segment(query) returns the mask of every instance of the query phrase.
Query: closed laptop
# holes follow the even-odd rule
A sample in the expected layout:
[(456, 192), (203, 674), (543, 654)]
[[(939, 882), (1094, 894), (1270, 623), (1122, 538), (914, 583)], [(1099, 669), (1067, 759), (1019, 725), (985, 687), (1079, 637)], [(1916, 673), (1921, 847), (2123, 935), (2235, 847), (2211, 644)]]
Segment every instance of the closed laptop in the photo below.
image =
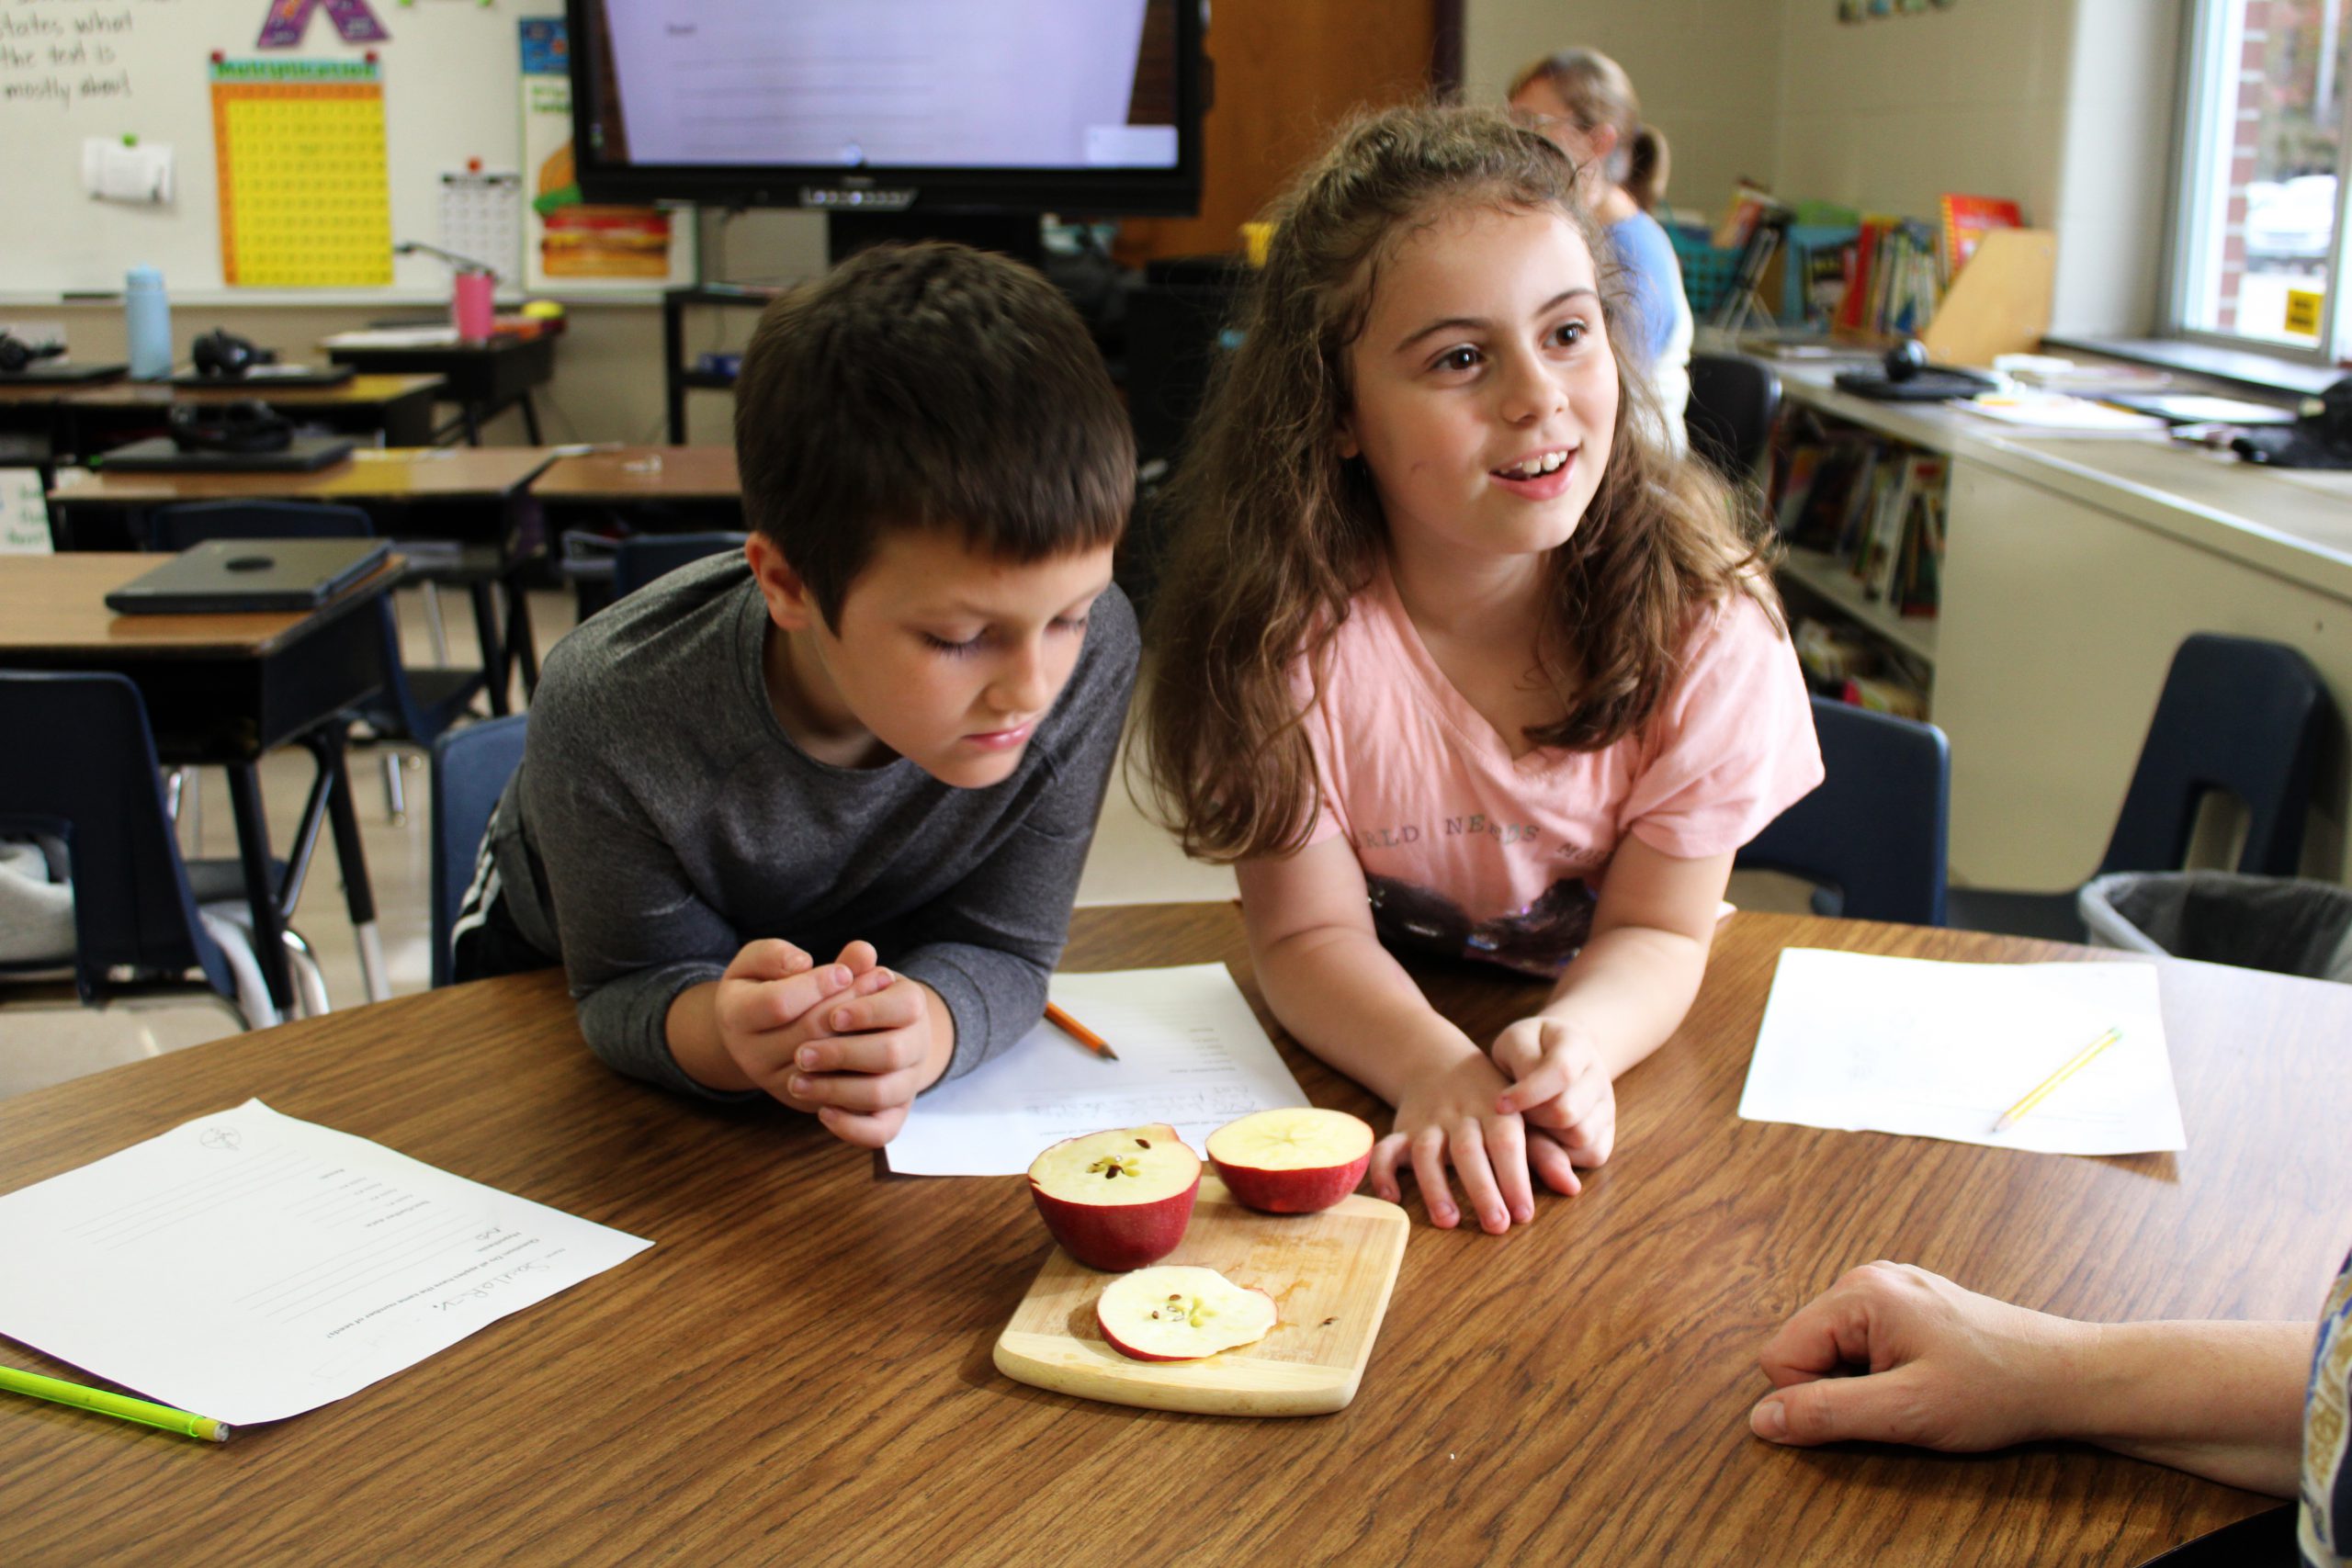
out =
[(212, 539), (184, 551), (105, 595), (107, 607), (125, 615), (309, 610), (374, 571), (390, 552), (390, 541), (367, 537), (325, 537), (322, 538)]

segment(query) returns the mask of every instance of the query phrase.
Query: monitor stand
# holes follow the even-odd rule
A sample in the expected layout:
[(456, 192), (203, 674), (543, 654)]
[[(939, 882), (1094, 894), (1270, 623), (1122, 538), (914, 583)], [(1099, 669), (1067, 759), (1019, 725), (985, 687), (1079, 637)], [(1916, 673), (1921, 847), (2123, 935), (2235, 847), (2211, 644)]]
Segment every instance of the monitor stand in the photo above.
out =
[(828, 211), (828, 263), (836, 265), (857, 252), (879, 243), (929, 240), (951, 241), (1005, 254), (1043, 271), (1045, 259), (1041, 217), (1036, 213), (1003, 213), (915, 211), (887, 213)]

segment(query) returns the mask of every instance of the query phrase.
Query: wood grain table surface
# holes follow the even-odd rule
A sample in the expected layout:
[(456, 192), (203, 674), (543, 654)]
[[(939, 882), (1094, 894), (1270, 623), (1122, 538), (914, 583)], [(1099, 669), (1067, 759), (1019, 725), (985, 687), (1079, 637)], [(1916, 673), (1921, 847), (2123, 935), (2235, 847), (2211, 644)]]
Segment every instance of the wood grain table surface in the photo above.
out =
[(735, 452), (731, 446), (675, 446), (629, 447), (559, 457), (530, 483), (531, 494), (547, 502), (626, 502), (667, 500), (732, 500), (740, 497), (741, 488)]
[(300, 611), (120, 615), (105, 604), (106, 593), (163, 565), (169, 558), (143, 552), (70, 552), (53, 555), (12, 557), (0, 570), (0, 662), (52, 667), (80, 667), (94, 660), (108, 668), (124, 660), (210, 656), (255, 659), (272, 655), (396, 584), (406, 564), (396, 555), (320, 607)]
[[(145, 1561), (193, 1551), (231, 1562), (1549, 1563), (2130, 1563), (2268, 1502), (2150, 1464), (2059, 1443), (1961, 1460), (1866, 1446), (1781, 1450), (1747, 1435), (1759, 1345), (1795, 1306), (1854, 1263), (1903, 1258), (2025, 1303), (2102, 1319), (2165, 1315), (2312, 1318), (2347, 1244), (2343, 1197), (2352, 1187), (2352, 988), (2180, 962), (2161, 964), (2162, 1001), (2190, 1146), (2185, 1154), (2085, 1159), (1738, 1121), (1735, 1111), (1778, 952), (1799, 944), (1954, 960), (2090, 958), (2088, 950), (1973, 934), (1743, 912), (1721, 930), (1703, 990), (1679, 1035), (1622, 1081), (1619, 1153), (1577, 1198), (1543, 1201), (1534, 1223), (1499, 1238), (1416, 1223), (1380, 1339), (1353, 1405), (1329, 1417), (1254, 1421), (1096, 1405), (1012, 1383), (993, 1370), (990, 1347), (1049, 1249), (1021, 1179), (905, 1179), (779, 1109), (693, 1106), (614, 1076), (588, 1055), (554, 974), (450, 988), (202, 1046), (0, 1102), (0, 1187), (13, 1190), (251, 1096), (468, 1177), (655, 1240), (652, 1250), (352, 1397), (215, 1448), (28, 1401), (0, 1406), (0, 1559), (14, 1564)], [(1083, 970), (1224, 959), (1259, 1001), (1231, 905), (1081, 910), (1065, 966)], [(1491, 972), (1424, 972), (1438, 1004), (1483, 1038), (1541, 993)], [(1365, 1094), (1282, 1042), (1312, 1100), (1387, 1120)]]
[(301, 386), (263, 380), (225, 381), (216, 386), (179, 386), (167, 382), (121, 380), (68, 389), (61, 401), (85, 408), (164, 408), (177, 402), (210, 403), (258, 399), (275, 407), (362, 406), (386, 403), (438, 390), (443, 378), (436, 375), (392, 374), (358, 374), (334, 385)]
[(94, 472), (48, 492), (52, 506), (146, 506), (187, 501), (234, 498), (321, 500), (435, 501), (503, 498), (518, 491), (548, 464), (551, 453), (539, 447), (428, 447), (362, 448), (345, 461), (309, 473)]

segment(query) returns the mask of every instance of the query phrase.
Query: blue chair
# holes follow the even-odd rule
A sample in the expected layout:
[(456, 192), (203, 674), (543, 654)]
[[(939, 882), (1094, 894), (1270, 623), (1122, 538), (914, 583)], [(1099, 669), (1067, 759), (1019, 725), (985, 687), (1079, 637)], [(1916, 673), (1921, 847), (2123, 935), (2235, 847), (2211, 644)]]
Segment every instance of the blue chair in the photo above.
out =
[[(392, 601), (388, 594), (378, 599), (384, 681), (380, 690), (354, 712), (379, 739), (402, 740), (425, 748), (472, 710), (473, 699), (487, 689), (486, 677), (479, 671), (407, 668), (401, 654), (399, 624)], [(368, 537), (375, 534), (372, 520), (359, 508), (327, 503), (232, 500), (173, 505), (155, 512), (152, 526), (155, 547), (176, 552), (213, 538)], [(405, 815), (398, 757), (385, 753), (385, 784), (389, 814), (396, 823)]]
[(1930, 926), (1945, 924), (1950, 765), (1947, 738), (1933, 726), (1815, 696), (1811, 704), (1826, 773), (1823, 784), (1783, 812), (1736, 857), (1738, 867), (1785, 872), (1821, 886), (1812, 902), (1817, 914)]
[(430, 777), (432, 797), (430, 864), (431, 986), (436, 988), (450, 983), (451, 935), (460, 904), (469, 886), (480, 846), (499, 797), (522, 759), (526, 736), (527, 714), (488, 720), (445, 735), (433, 747)]
[[(2200, 632), (2187, 638), (2176, 652), (2109, 845), (2094, 874), (2183, 870), (2200, 807), (2217, 791), (2235, 797), (2248, 812), (2247, 832), (2235, 869), (2245, 874), (2288, 876), (2299, 869), (2316, 757), (2334, 711), (2317, 672), (2300, 651), (2266, 640)], [(2087, 939), (2072, 888), (2059, 893), (1955, 887), (1950, 900), (1951, 924), (1963, 929), (2081, 942)]]
[(700, 532), (675, 534), (637, 534), (622, 539), (616, 547), (613, 565), (612, 595), (616, 600), (669, 572), (714, 554), (741, 551), (748, 536), (740, 532)]
[[(241, 884), (217, 904), (195, 892), (164, 805), (154, 743), (143, 699), (134, 682), (117, 673), (0, 671), (0, 730), (17, 741), (0, 750), (0, 833), (40, 841), (71, 879), (74, 907), (74, 952), (0, 964), (0, 972), (20, 976), (57, 971), (70, 964), (77, 996), (85, 1006), (162, 991), (193, 991), (223, 1001), (249, 1029), (279, 1021), (256, 962)], [(324, 1011), (324, 995), (306, 945), (289, 931), (288, 942), (309, 1011)]]

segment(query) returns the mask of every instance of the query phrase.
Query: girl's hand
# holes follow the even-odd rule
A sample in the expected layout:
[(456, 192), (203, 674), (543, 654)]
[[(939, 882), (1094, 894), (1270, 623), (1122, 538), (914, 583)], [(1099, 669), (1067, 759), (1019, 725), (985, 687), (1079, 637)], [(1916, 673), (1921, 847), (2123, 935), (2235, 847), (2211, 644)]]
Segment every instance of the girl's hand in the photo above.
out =
[(1466, 1054), (1450, 1066), (1419, 1080), (1398, 1100), (1391, 1134), (1375, 1145), (1368, 1171), (1374, 1195), (1399, 1201), (1398, 1165), (1408, 1156), (1431, 1224), (1452, 1229), (1460, 1220), (1445, 1174), (1449, 1161), (1461, 1181), (1465, 1200), (1485, 1231), (1498, 1235), (1533, 1217), (1531, 1158), (1546, 1183), (1564, 1192), (1576, 1190), (1566, 1154), (1549, 1137), (1530, 1138), (1520, 1116), (1494, 1109), (1505, 1080), (1483, 1055)]
[[(1492, 1060), (1513, 1082), (1495, 1101), (1498, 1111), (1522, 1115), (1529, 1125), (1549, 1134), (1574, 1164), (1592, 1168), (1605, 1163), (1613, 1147), (1617, 1113), (1611, 1078), (1587, 1031), (1573, 1021), (1541, 1015), (1514, 1021), (1497, 1037)], [(1572, 1184), (1562, 1190), (1574, 1193), (1579, 1187)]]

